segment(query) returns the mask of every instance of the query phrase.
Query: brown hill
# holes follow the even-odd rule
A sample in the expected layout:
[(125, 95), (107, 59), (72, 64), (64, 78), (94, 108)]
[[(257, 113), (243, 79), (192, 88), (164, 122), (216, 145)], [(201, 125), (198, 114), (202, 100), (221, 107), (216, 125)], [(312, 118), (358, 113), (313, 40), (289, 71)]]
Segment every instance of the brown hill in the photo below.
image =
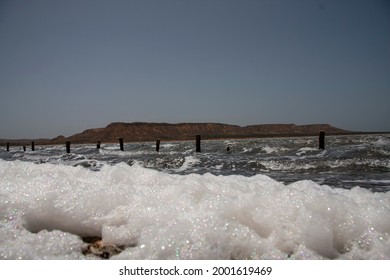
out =
[(327, 124), (304, 125), (284, 124), (275, 124), (255, 125), (242, 127), (234, 125), (215, 123), (181, 123), (177, 124), (159, 123), (148, 123), (138, 122), (130, 123), (116, 122), (110, 124), (104, 128), (89, 129), (66, 138), (60, 137), (52, 139), (51, 143), (62, 143), (66, 140), (75, 143), (94, 143), (98, 141), (107, 142), (117, 142), (118, 138), (122, 138), (126, 141), (152, 141), (156, 139), (171, 140), (184, 140), (193, 139), (195, 135), (200, 134), (203, 139), (224, 138), (258, 137), (281, 136), (294, 136), (317, 135), (320, 130), (324, 130), (328, 134), (346, 134), (350, 132)]

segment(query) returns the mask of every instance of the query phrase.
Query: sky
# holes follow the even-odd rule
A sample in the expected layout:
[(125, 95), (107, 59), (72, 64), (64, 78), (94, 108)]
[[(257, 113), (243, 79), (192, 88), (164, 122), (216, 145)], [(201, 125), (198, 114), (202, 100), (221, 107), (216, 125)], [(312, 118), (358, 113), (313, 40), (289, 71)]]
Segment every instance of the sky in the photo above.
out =
[(112, 122), (218, 122), (244, 126), (253, 124), (286, 123), (303, 124), (328, 123), (340, 128), (358, 131), (390, 131), (390, 0), (376, 0), (179, 0), (0, 0), (0, 138), (53, 138), (59, 135), (69, 136), (89, 128), (104, 127)]

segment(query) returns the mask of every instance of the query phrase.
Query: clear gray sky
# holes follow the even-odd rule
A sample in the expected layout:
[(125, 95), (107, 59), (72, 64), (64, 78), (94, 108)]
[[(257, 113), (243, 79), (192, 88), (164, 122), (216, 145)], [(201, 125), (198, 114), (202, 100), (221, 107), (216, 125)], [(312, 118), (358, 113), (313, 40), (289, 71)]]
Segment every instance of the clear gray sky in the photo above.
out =
[(366, 131), (390, 131), (390, 1), (386, 0), (177, 0), (8, 0), (0, 0), (0, 138), (15, 138), (54, 137), (60, 134), (67, 136), (89, 128), (103, 127), (113, 121), (182, 122), (218, 122), (242, 125), (270, 123), (293, 123), (297, 124), (328, 123), (344, 129)]

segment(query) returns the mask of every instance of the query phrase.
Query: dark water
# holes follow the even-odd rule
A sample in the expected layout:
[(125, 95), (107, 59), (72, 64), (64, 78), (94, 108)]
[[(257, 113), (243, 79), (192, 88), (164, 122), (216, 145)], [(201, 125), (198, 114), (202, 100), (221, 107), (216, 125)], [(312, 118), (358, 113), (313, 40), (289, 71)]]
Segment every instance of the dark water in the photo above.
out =
[(119, 151), (119, 144), (102, 144), (100, 150), (96, 150), (96, 145), (72, 145), (70, 154), (65, 154), (65, 146), (36, 146), (35, 151), (23, 152), (22, 147), (13, 147), (9, 153), (3, 148), (0, 152), (0, 158), (6, 160), (20, 160), (38, 163), (50, 162), (55, 164), (78, 165), (97, 171), (105, 164), (113, 165), (120, 162), (125, 162), (131, 165), (136, 164), (168, 173), (183, 174), (195, 173), (199, 174), (210, 173), (217, 175), (235, 175), (252, 176), (258, 174), (263, 174), (287, 184), (293, 182), (303, 180), (311, 180), (318, 183), (343, 188), (351, 188), (358, 186), (377, 192), (390, 191), (390, 135), (355, 135), (353, 136), (326, 136), (326, 150), (319, 150), (317, 137), (268, 138), (237, 140), (218, 140), (202, 141), (202, 153), (195, 153), (195, 141), (171, 142), (161, 142), (160, 152), (155, 152), (155, 143), (150, 142), (125, 144), (124, 151)]

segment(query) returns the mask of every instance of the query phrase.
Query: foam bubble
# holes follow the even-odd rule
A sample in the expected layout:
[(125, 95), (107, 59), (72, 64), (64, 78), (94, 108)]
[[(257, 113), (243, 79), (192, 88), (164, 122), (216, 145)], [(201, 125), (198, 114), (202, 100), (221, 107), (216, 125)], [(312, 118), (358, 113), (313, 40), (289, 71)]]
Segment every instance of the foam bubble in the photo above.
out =
[(305, 259), (390, 259), (390, 193), (373, 193), (361, 188), (339, 189), (319, 185), (311, 181), (299, 181), (289, 185), (285, 185), (264, 175), (246, 177), (237, 175), (223, 176), (191, 174), (187, 175), (168, 174), (144, 168), (137, 164), (130, 166), (123, 163), (113, 166), (105, 165), (97, 172), (83, 167), (0, 160), (0, 237), (0, 259), (72, 259), (87, 258), (80, 252), (83, 245), (80, 236), (101, 236), (104, 242), (126, 247), (121, 253), (113, 257), (120, 259)]

